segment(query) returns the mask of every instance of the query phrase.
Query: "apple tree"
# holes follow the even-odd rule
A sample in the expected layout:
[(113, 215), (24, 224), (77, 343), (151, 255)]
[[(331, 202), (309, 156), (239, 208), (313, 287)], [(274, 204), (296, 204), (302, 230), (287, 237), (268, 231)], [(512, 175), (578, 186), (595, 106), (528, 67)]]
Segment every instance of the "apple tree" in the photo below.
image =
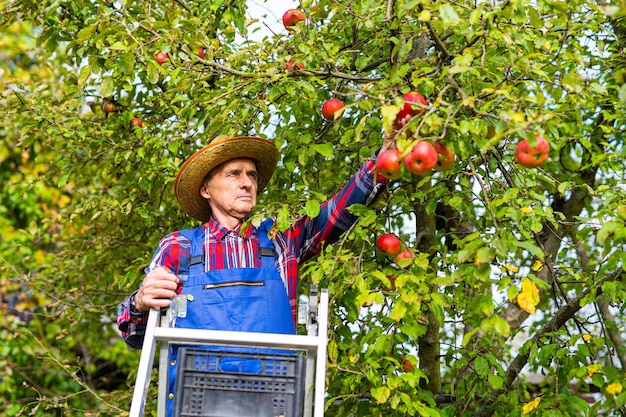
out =
[[(330, 289), (332, 302), (327, 381), (327, 414), (341, 416), (623, 415), (626, 411), (623, 290), (626, 229), (626, 174), (624, 141), (626, 86), (624, 3), (570, 1), (430, 2), (419, 0), (266, 2), (95, 2), (7, 1), (2, 6), (0, 158), (0, 293), (4, 314), (0, 331), (6, 342), (0, 361), (8, 372), (0, 381), (8, 415), (121, 415), (128, 409), (139, 353), (128, 350), (114, 329), (117, 304), (141, 282), (143, 269), (160, 238), (170, 231), (196, 225), (176, 204), (171, 185), (183, 160), (218, 135), (259, 135), (273, 139), (282, 153), (278, 168), (253, 218), (273, 216), (284, 229), (299, 215), (317, 216), (320, 207), (388, 137), (394, 137), (401, 158), (411, 158), (372, 205), (350, 207), (358, 221), (334, 244), (324, 247), (317, 258), (302, 266), (302, 293), (313, 283)], [(393, 233), (402, 240), (402, 256), (393, 257), (376, 250), (377, 237)], [(299, 9), (306, 17), (284, 26), (281, 18), (287, 9)], [(433, 147), (439, 153), (431, 166), (410, 170)], [(322, 105), (333, 98), (345, 106), (323, 116)], [(545, 147), (549, 149), (532, 160), (524, 159), (532, 148)], [(9, 295), (22, 303), (9, 305)]]

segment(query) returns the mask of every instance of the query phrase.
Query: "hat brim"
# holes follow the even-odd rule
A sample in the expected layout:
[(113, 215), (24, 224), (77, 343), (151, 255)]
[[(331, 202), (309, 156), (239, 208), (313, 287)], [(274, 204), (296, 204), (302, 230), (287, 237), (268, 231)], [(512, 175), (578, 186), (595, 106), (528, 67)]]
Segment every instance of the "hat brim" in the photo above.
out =
[(249, 159), (255, 161), (258, 174), (257, 180), (258, 188), (257, 192), (261, 192), (268, 184), (276, 167), (278, 159), (278, 150), (273, 142), (264, 138), (249, 136), (234, 137), (217, 139), (195, 153), (184, 163), (179, 171), (174, 183), (174, 189), (176, 197), (182, 209), (192, 217), (206, 223), (211, 217), (211, 209), (207, 200), (200, 195), (200, 189), (204, 178), (211, 170), (225, 162), (235, 159)]

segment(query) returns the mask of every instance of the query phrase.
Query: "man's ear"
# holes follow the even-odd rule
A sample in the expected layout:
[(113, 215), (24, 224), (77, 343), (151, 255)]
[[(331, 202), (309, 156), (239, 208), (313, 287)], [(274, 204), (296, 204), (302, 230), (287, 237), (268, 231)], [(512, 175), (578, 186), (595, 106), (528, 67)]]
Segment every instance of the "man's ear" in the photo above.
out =
[(208, 186), (207, 188), (206, 184), (202, 184), (201, 188), (200, 189), (200, 195), (204, 198), (208, 200), (209, 200), (210, 195), (208, 191)]

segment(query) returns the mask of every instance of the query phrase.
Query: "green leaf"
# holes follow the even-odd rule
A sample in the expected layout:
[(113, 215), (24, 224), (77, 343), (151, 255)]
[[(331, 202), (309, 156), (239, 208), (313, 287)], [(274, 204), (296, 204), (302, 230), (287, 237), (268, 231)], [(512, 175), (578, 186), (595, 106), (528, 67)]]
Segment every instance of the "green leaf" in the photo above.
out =
[(499, 316), (493, 316), (487, 319), (482, 322), (480, 327), (484, 331), (490, 333), (494, 333), (494, 332), (498, 335), (506, 337), (510, 336), (510, 327), (508, 323)]
[(331, 158), (333, 155), (333, 145), (329, 143), (324, 143), (326, 144), (315, 144), (310, 147), (316, 152), (327, 158)]
[(159, 81), (160, 75), (160, 70), (158, 66), (158, 64), (153, 61), (149, 61), (148, 63), (147, 72), (148, 79), (151, 84), (155, 84)]
[(313, 218), (317, 217), (319, 215), (320, 211), (320, 202), (314, 199), (308, 199), (305, 205), (305, 212), (308, 217)]
[(486, 376), (489, 372), (489, 363), (485, 358), (481, 356), (477, 356), (475, 359), (474, 364), (474, 368), (477, 374), (482, 377)]
[(82, 67), (81, 68), (79, 73), (78, 82), (78, 88), (83, 89), (88, 80), (90, 75), (91, 75), (91, 67), (90, 65), (86, 65)]
[(390, 395), (390, 390), (387, 386), (384, 386), (380, 387), (375, 387), (370, 390), (371, 394), (378, 404), (381, 404), (386, 403)]
[(448, 27), (459, 25), (460, 19), (458, 15), (454, 9), (451, 5), (447, 3), (442, 3), (439, 8), (439, 13), (445, 28), (450, 28)]
[(102, 81), (98, 88), (99, 95), (102, 97), (112, 97), (114, 92), (114, 82), (113, 78), (109, 77), (105, 77)]
[(596, 235), (596, 241), (599, 246), (604, 246), (609, 236), (617, 231), (622, 228), (624, 228), (624, 224), (620, 222), (614, 221), (609, 221), (602, 226)]
[(499, 390), (503, 385), (504, 379), (498, 375), (494, 374), (489, 374), (488, 376), (488, 380), (491, 385), (495, 390)]
[(478, 263), (490, 263), (495, 257), (495, 250), (489, 247), (483, 247), (478, 250), (477, 255), (475, 262)]
[(356, 143), (360, 143), (361, 139), (362, 131), (367, 120), (368, 116), (364, 115), (360, 120), (355, 129), (354, 137)]
[(406, 313), (407, 309), (407, 307), (405, 303), (401, 302), (396, 302), (393, 307), (390, 314), (390, 318), (395, 321), (397, 322), (403, 319)]
[(384, 133), (388, 135), (392, 133), (395, 120), (398, 112), (402, 109), (398, 106), (385, 105), (380, 108), (382, 116)]
[(434, 293), (430, 293), (430, 295), (434, 303), (438, 305), (443, 307), (447, 307), (449, 304), (447, 299), (445, 295), (437, 292), (432, 292)]
[(458, 74), (470, 71), (473, 68), (470, 66), (456, 65), (452, 67), (451, 67), (448, 72), (450, 74)]
[(535, 241), (517, 241), (517, 240), (513, 242), (517, 246), (528, 251), (529, 252), (534, 256), (541, 260), (543, 259), (545, 255), (542, 249), (537, 246), (534, 242)]
[(119, 51), (124, 51), (128, 49), (128, 48), (123, 41), (118, 41), (109, 47), (109, 49)]
[(83, 27), (78, 33), (76, 36), (76, 43), (81, 44), (87, 40), (90, 39), (96, 27), (97, 23), (91, 25)]
[(277, 217), (276, 226), (282, 231), (286, 230), (291, 226), (290, 215), (291, 212), (288, 206), (284, 205), (283, 205), (279, 211)]

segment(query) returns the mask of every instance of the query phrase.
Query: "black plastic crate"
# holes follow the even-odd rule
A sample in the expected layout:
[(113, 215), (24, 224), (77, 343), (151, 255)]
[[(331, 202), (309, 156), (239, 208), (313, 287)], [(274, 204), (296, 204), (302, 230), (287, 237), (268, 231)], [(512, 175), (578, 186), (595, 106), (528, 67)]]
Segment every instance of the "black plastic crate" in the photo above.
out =
[(201, 348), (180, 347), (178, 354), (178, 366), (176, 382), (174, 417), (300, 417), (303, 413), (305, 356), (283, 351), (276, 353), (266, 350), (259, 353), (220, 351)]

